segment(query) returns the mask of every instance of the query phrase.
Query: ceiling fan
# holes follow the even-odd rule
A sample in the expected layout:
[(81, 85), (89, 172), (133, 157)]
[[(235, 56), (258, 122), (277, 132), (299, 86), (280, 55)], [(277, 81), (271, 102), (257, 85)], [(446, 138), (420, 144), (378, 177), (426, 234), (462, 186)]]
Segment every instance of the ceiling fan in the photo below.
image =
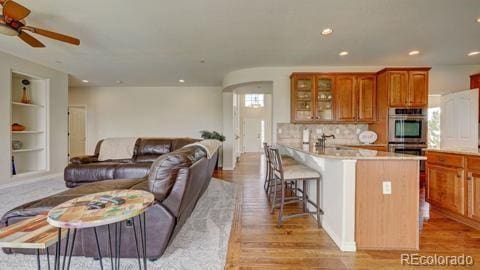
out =
[(45, 47), (45, 45), (33, 36), (27, 33), (27, 31), (33, 33), (44, 36), (49, 38), (78, 46), (80, 43), (79, 39), (69, 36), (50, 31), (27, 25), (25, 19), (31, 12), (29, 9), (11, 0), (0, 0), (0, 4), (3, 8), (2, 16), (0, 14), (0, 33), (11, 36), (18, 36), (22, 40), (31, 46), (36, 48)]

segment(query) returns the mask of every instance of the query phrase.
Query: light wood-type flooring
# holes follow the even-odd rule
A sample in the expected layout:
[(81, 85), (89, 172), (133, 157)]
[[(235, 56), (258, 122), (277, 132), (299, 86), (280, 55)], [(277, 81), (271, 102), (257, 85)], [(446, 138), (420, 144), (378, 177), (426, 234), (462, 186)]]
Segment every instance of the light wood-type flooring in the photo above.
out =
[[(422, 255), (471, 255), (478, 263), (467, 269), (480, 269), (480, 231), (444, 217), (434, 211), (430, 211), (429, 206), (423, 199), (423, 191), (420, 195), (421, 215), (420, 251), (371, 251), (341, 252), (325, 232), (317, 227), (314, 219), (309, 216), (287, 220), (281, 228), (276, 228), (277, 214), (270, 214), (270, 206), (263, 188), (264, 174), (264, 161), (260, 154), (243, 154), (234, 171), (215, 171), (215, 177), (238, 184), (238, 195), (230, 239), (226, 265), (225, 269), (418, 269), (459, 269), (459, 267), (411, 267), (400, 264), (400, 257), (402, 253), (418, 253)], [(294, 212), (302, 210), (299, 205), (288, 206), (288, 212)]]

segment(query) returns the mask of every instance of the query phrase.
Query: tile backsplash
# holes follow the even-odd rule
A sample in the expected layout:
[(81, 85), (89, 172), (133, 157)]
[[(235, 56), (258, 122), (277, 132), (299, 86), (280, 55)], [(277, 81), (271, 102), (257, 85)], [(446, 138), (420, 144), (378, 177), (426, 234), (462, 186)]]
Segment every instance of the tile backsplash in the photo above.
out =
[(368, 124), (303, 124), (279, 123), (277, 126), (277, 141), (285, 143), (297, 143), (302, 141), (302, 133), (305, 127), (310, 130), (310, 141), (314, 141), (323, 134), (329, 135), (333, 134), (337, 138), (333, 139), (328, 139), (327, 143), (338, 144), (359, 144), (358, 135), (360, 132), (368, 130)]

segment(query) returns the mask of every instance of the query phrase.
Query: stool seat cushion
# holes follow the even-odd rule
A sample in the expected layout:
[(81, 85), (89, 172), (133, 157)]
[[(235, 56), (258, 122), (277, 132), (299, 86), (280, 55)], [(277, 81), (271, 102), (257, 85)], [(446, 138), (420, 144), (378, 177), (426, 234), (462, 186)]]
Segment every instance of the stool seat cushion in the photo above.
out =
[(297, 165), (286, 166), (283, 168), (284, 180), (286, 180), (305, 179), (320, 178), (320, 174), (316, 171), (306, 166), (299, 164)]

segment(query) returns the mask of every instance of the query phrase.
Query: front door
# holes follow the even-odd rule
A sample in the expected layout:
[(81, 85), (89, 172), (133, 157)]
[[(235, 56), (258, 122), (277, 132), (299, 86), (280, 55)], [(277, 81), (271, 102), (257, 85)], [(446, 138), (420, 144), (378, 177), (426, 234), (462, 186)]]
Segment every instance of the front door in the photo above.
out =
[(261, 138), (262, 134), (262, 120), (258, 119), (244, 119), (243, 124), (243, 152), (261, 152), (261, 146), (262, 142)]
[(78, 156), (85, 155), (86, 139), (86, 111), (85, 107), (75, 106), (70, 106), (69, 109), (69, 157), (73, 157)]

